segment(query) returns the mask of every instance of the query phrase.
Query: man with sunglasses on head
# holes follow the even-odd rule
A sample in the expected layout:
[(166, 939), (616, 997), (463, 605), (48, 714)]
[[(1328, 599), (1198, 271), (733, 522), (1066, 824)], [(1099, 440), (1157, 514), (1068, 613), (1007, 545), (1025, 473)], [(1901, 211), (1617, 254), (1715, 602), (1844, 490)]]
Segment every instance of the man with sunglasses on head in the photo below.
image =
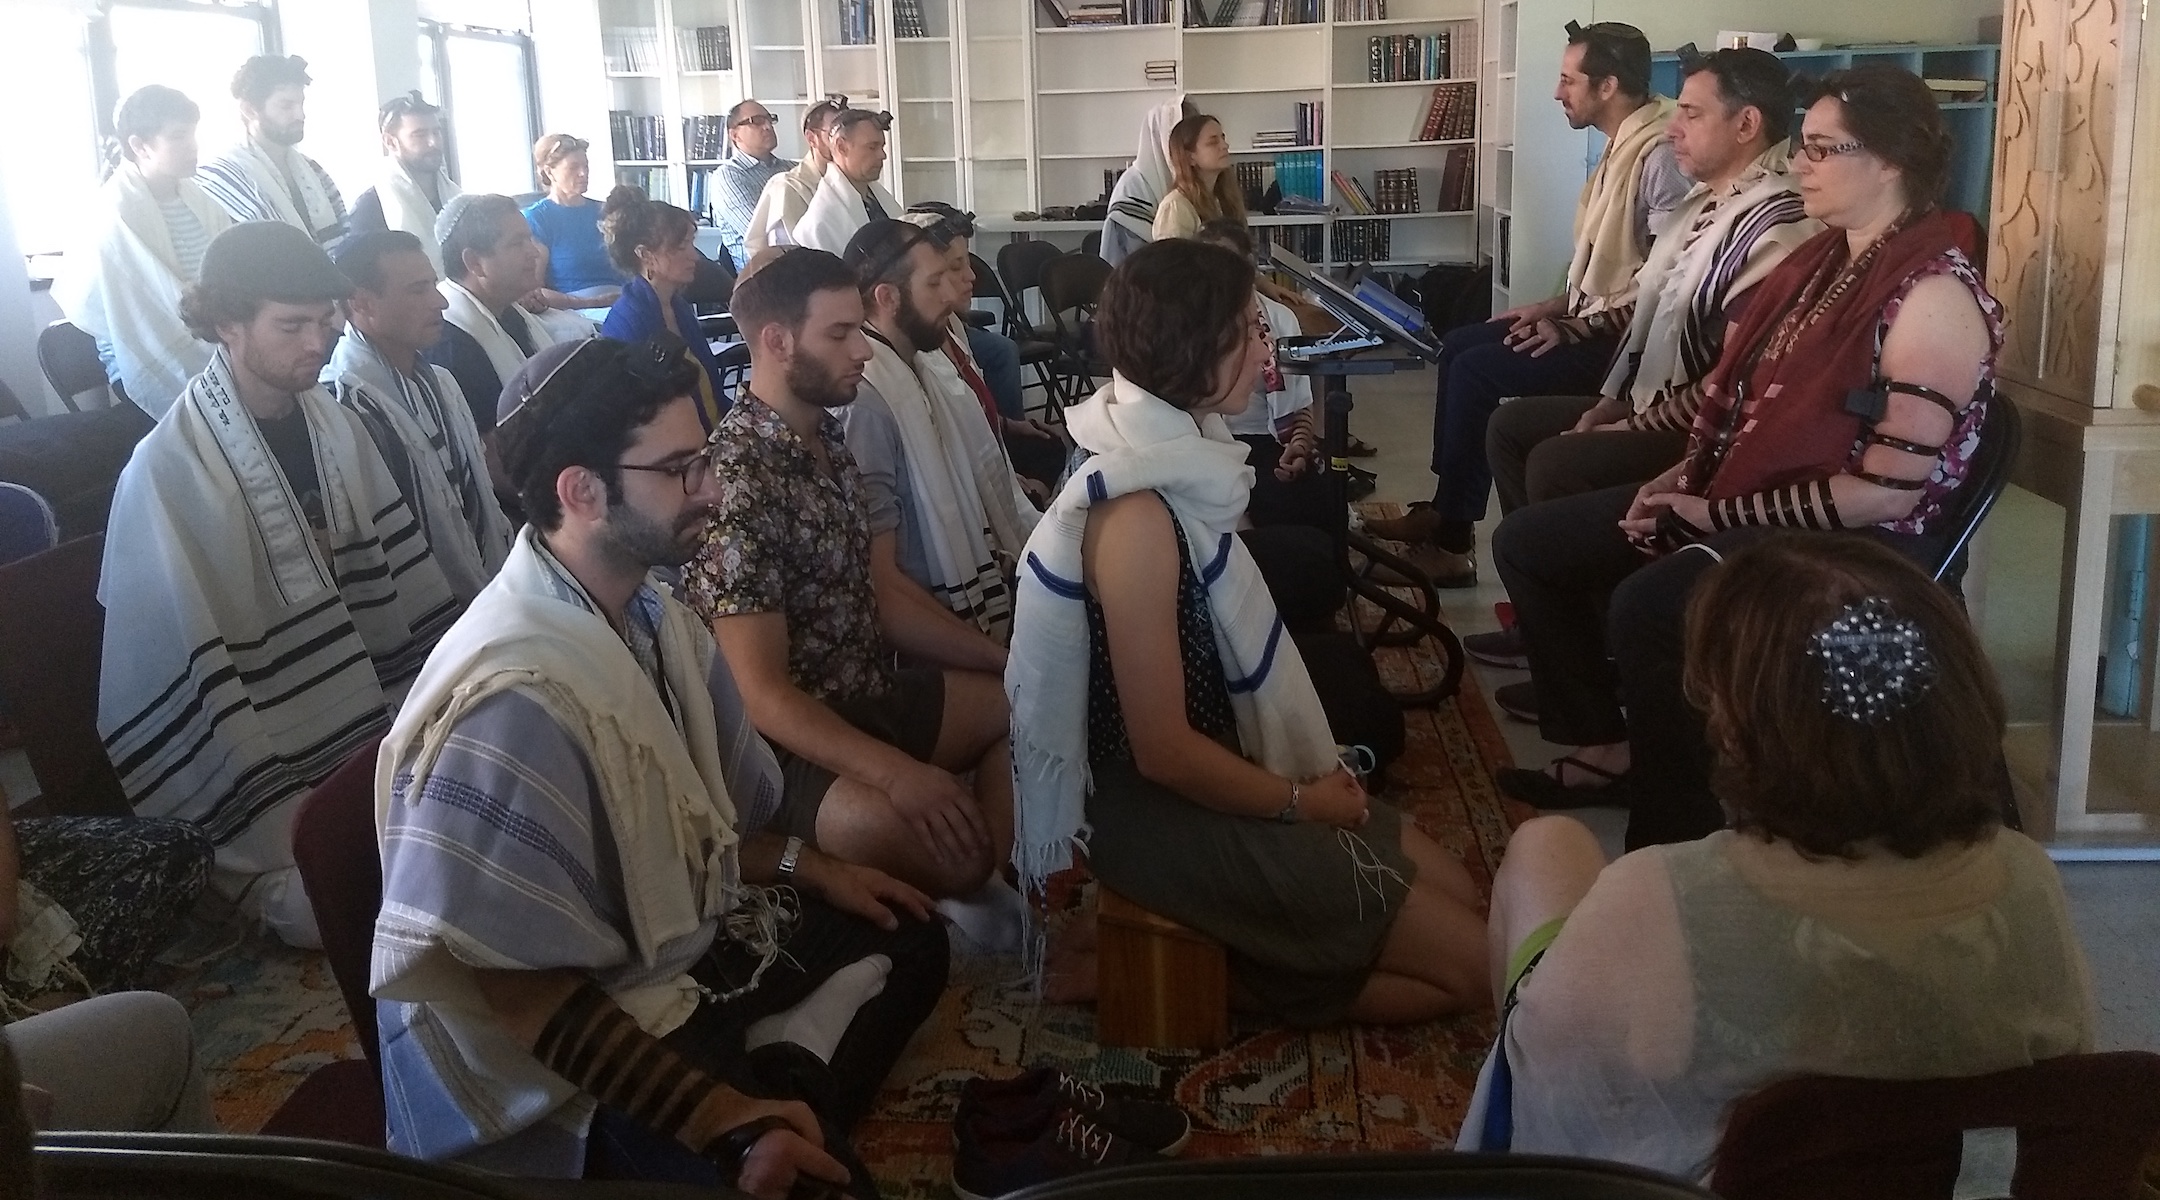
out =
[(843, 1140), (944, 988), (948, 944), (923, 895), (884, 873), (828, 858), (777, 824), (797, 787), (753, 728), (734, 679), (701, 621), (676, 600), (658, 573), (694, 555), (719, 486), (694, 402), (695, 370), (672, 340), (633, 344), (600, 339), (545, 348), (505, 388), (497, 431), (502, 461), (529, 517), (501, 572), (430, 656), (380, 754), (378, 778), (384, 905), (374, 933), (373, 974), (393, 1151), (527, 1175), (727, 1185), (773, 1200), (826, 1185), (876, 1195)]
[(887, 162), (888, 132), (893, 121), (890, 113), (851, 108), (835, 116), (829, 128), (828, 143), (832, 166), (821, 179), (817, 191), (794, 230), (795, 243), (840, 255), (857, 230), (871, 221), (896, 216), (904, 210), (879, 182)]
[(1431, 502), (1418, 502), (1401, 518), (1366, 522), (1366, 533), (1411, 544), (1410, 559), (1441, 587), (1475, 586), (1474, 525), (1484, 517), (1492, 480), (1485, 453), (1486, 422), (1504, 397), (1586, 393), (1597, 389), (1625, 330), (1636, 298), (1636, 277), (1654, 239), (1690, 188), (1666, 136), (1674, 102), (1650, 92), (1650, 44), (1635, 27), (1612, 21), (1583, 26), (1571, 21), (1555, 97), (1572, 129), (1599, 129), (1608, 143), (1577, 204), (1573, 253), (1562, 293), (1450, 332), (1439, 364), (1430, 467), (1438, 478)]
[(812, 200), (830, 162), (830, 127), (833, 119), (848, 108), (845, 96), (830, 96), (810, 106), (805, 115), (803, 129), (805, 156), (797, 165), (766, 180), (744, 233), (745, 258), (741, 268), (747, 271), (750, 259), (771, 246), (795, 245), (793, 232)]
[(776, 155), (778, 136), (774, 115), (755, 99), (745, 99), (729, 110), (726, 117), (731, 151), (716, 170), (715, 211), (723, 243), (737, 271), (747, 265), (750, 253), (745, 244), (767, 182), (799, 165)]
[(462, 191), (445, 171), (446, 143), (439, 107), (426, 102), (417, 89), (383, 103), (378, 116), (383, 154), (378, 182), (357, 197), (348, 222), (352, 237), (387, 229), (403, 231), (417, 237), (438, 273), (442, 267), (440, 247), (434, 232), (438, 213)]

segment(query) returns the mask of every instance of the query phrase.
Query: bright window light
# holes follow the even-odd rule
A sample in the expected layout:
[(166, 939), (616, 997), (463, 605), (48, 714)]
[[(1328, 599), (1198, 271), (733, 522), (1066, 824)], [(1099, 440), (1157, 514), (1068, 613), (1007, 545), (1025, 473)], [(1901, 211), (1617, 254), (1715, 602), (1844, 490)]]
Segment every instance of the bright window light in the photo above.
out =
[(12, 8), (7, 17), (7, 35), (0, 38), (0, 108), (23, 116), (0, 126), (0, 175), (6, 184), (0, 196), (12, 217), (19, 246), (26, 255), (62, 250), (73, 235), (77, 214), (83, 211), (100, 181), (85, 23), (80, 15), (60, 6), (25, 5)]
[(154, 83), (176, 88), (198, 103), (204, 115), (197, 135), (204, 159), (215, 156), (239, 140), (241, 132), (230, 83), (243, 61), (262, 52), (262, 25), (251, 17), (208, 9), (194, 10), (137, 7), (114, 5), (108, 17), (115, 51), (116, 96), (123, 98), (142, 87)]
[(455, 142), (460, 187), (466, 192), (491, 192), (514, 196), (534, 190), (526, 60), (523, 46), (511, 41), (453, 34), (446, 38), (450, 95), (449, 117)]

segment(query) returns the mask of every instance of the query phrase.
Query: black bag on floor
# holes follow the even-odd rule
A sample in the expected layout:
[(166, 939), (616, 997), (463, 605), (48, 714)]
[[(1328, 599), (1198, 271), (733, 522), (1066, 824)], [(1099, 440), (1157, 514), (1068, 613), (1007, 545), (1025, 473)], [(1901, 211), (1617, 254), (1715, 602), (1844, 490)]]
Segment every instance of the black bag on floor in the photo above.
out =
[[(1401, 706), (1385, 688), (1370, 654), (1349, 632), (1330, 632), (1292, 636), (1328, 718), (1335, 740), (1342, 745), (1368, 747), (1377, 762), (1375, 777), (1402, 754), (1405, 743), (1405, 722)], [(1377, 782), (1369, 781), (1368, 787), (1378, 788)]]
[(1427, 271), (1415, 281), (1416, 297), (1403, 297), (1420, 305), (1436, 339), (1459, 327), (1488, 320), (1491, 315), (1491, 265), (1487, 263), (1474, 266), (1466, 264), (1442, 264)]

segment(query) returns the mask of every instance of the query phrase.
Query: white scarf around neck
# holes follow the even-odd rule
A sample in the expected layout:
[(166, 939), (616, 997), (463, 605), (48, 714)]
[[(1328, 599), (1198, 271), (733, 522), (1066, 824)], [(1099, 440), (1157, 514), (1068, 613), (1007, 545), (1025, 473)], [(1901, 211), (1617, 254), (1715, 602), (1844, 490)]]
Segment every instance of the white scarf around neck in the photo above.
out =
[(435, 234), (436, 221), (440, 208), (461, 193), (459, 186), (441, 169), (436, 170), (435, 181), (440, 204), (430, 201), (426, 193), (395, 156), (385, 156), (377, 187), (377, 194), (387, 228), (411, 233), (419, 239), (439, 275), (442, 270), (440, 243)]
[(1038, 889), (1049, 875), (1070, 865), (1074, 848), (1086, 840), (1085, 799), (1089, 790), (1087, 708), (1091, 652), (1081, 547), (1091, 506), (1134, 492), (1155, 490), (1184, 529), (1207, 599), (1242, 750), (1248, 758), (1276, 773), (1301, 782), (1339, 768), (1338, 751), (1313, 684), (1247, 548), (1235, 534), (1254, 480), (1244, 445), (1233, 439), (1219, 414), (1200, 421), (1115, 374), (1110, 384), (1064, 414), (1077, 445), (1094, 455), (1075, 469), (1028, 543), (1019, 572), (1014, 635), (1006, 674), (1016, 788), (1014, 862), (1023, 890)]
[[(495, 314), (462, 284), (450, 279), (442, 279), (437, 287), (448, 303), (444, 315), (445, 320), (473, 337), (489, 360), (501, 382), (506, 386), (529, 357), (508, 332)], [(528, 333), (533, 336), (536, 351), (544, 343), (528, 320)]]
[[(863, 192), (835, 165), (823, 172), (816, 191), (792, 232), (794, 244), (841, 255), (851, 239), (870, 220)], [(869, 187), (888, 218), (897, 219), (905, 210), (881, 184), (873, 181)]]
[(1621, 122), (1580, 194), (1573, 227), (1574, 247), (1566, 278), (1572, 316), (1586, 316), (1633, 303), (1635, 275), (1643, 261), (1645, 248), (1639, 244), (1634, 217), (1645, 159), (1664, 141), (1675, 103), (1666, 97), (1655, 96)]

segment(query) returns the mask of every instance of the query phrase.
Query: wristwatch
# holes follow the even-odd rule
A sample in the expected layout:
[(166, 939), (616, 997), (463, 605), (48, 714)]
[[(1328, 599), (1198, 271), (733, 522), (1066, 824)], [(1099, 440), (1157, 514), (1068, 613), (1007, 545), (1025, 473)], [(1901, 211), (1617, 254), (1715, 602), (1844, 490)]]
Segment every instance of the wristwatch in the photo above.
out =
[(776, 872), (782, 879), (791, 878), (795, 875), (805, 843), (803, 837), (791, 836), (786, 841)]
[(1300, 819), (1299, 807), (1301, 784), (1293, 780), (1291, 784), (1291, 792), (1289, 802), (1275, 814), (1274, 819), (1279, 823), (1287, 825), (1298, 823)]

